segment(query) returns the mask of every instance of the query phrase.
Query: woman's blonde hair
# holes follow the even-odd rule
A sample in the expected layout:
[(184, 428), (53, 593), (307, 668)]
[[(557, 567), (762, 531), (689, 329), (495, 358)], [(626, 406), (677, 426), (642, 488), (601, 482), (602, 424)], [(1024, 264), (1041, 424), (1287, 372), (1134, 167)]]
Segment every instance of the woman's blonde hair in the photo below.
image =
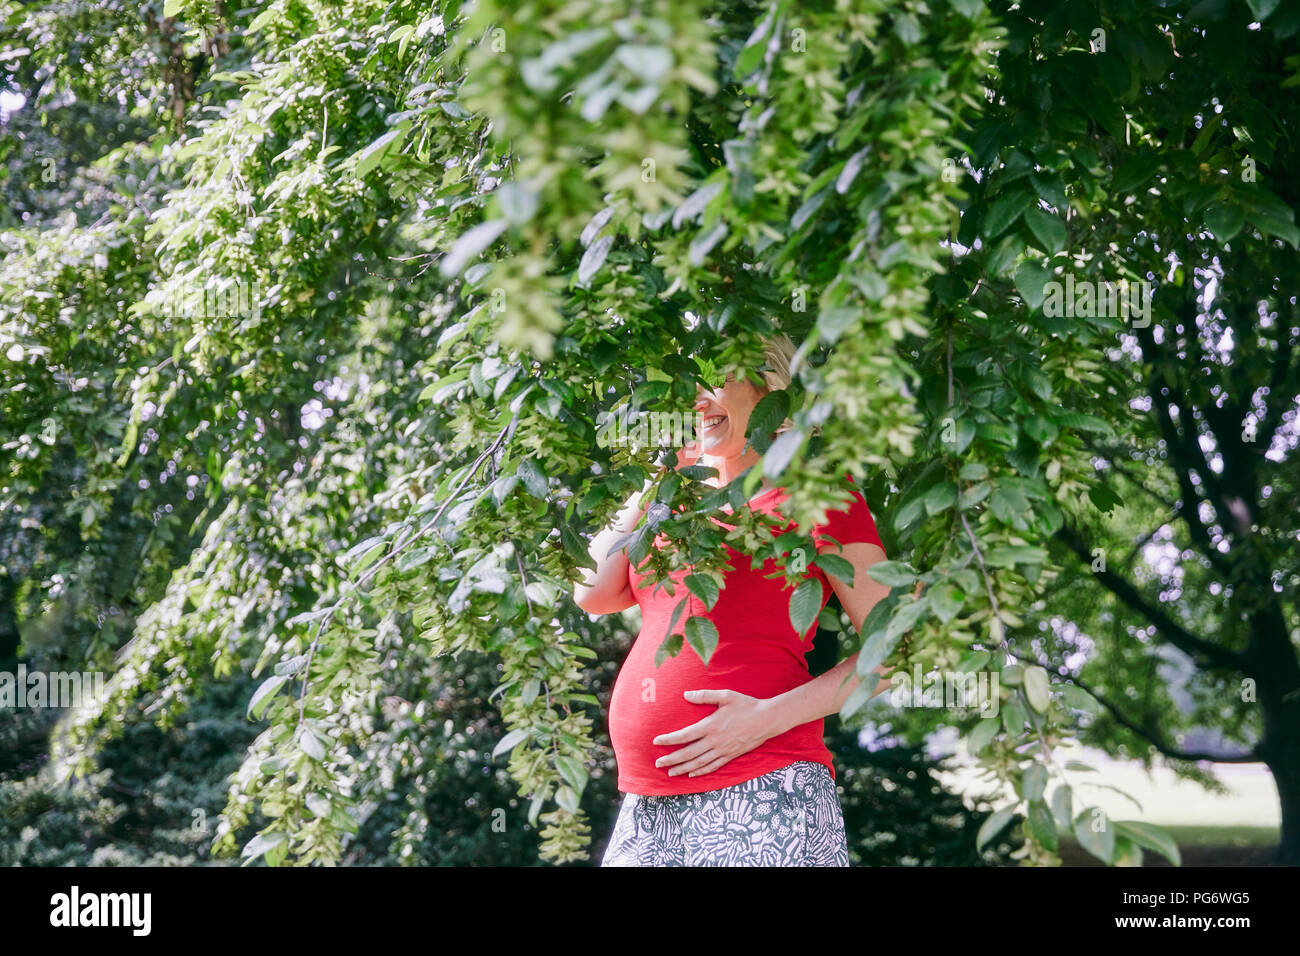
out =
[(788, 335), (781, 333), (764, 339), (764, 359), (765, 367), (759, 372), (769, 390), (781, 390), (787, 388), (791, 383), (790, 363), (795, 353), (795, 347)]
[[(793, 341), (784, 332), (764, 338), (764, 365), (758, 372), (765, 384), (765, 392), (788, 389), (792, 381), (790, 363), (796, 351)], [(775, 434), (781, 434), (794, 426), (793, 420), (787, 417), (776, 430)]]

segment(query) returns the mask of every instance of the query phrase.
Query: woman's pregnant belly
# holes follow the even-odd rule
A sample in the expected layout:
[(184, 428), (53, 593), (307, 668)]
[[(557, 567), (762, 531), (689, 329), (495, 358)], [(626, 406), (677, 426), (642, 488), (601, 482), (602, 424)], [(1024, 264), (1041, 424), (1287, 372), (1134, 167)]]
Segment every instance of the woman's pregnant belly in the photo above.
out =
[(762, 699), (774, 697), (811, 680), (805, 662), (793, 655), (785, 638), (769, 641), (751, 635), (739, 640), (721, 640), (707, 668), (689, 645), (656, 668), (654, 657), (663, 637), (659, 628), (639, 634), (621, 669), (610, 697), (609, 730), (618, 768), (618, 790), (655, 796), (699, 792), (736, 784), (800, 760), (813, 760), (834, 768), (823, 740), (823, 720), (813, 721), (776, 736), (709, 773), (700, 776), (668, 775), (668, 768), (654, 767), (655, 760), (688, 745), (661, 746), (651, 743), (656, 736), (681, 730), (712, 714), (718, 705), (689, 703), (682, 694), (687, 690), (726, 689)]

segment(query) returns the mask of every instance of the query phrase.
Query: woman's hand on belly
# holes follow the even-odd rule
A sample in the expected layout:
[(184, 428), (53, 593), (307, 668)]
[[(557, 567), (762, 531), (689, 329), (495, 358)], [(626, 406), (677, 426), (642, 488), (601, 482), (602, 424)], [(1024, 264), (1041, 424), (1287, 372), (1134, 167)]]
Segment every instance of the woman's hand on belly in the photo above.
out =
[(667, 768), (670, 776), (685, 774), (692, 777), (706, 774), (718, 769), (733, 759), (753, 750), (780, 732), (767, 699), (756, 698), (733, 690), (694, 690), (684, 692), (685, 699), (695, 704), (717, 704), (717, 709), (713, 713), (682, 729), (655, 737), (652, 742), (659, 746), (684, 746), (656, 760), (656, 767)]

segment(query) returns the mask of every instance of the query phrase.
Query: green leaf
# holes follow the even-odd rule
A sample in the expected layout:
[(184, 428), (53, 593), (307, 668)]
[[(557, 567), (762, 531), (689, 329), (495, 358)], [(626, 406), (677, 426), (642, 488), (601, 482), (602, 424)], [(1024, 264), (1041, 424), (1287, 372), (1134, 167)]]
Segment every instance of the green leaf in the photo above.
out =
[(874, 563), (868, 569), (867, 574), (880, 583), (892, 587), (905, 587), (914, 584), (916, 579), (916, 573), (903, 562), (888, 560)]
[(901, 506), (894, 514), (893, 523), (895, 530), (902, 534), (915, 522), (924, 515), (924, 502), (918, 497)]
[(903, 634), (928, 608), (928, 602), (914, 601), (900, 601), (892, 596), (879, 603), (868, 616), (863, 626), (862, 633), (866, 638), (858, 654), (856, 669), (860, 677), (875, 670), (890, 654)]
[(1018, 190), (1010, 194), (1002, 196), (992, 202), (985, 213), (982, 234), (986, 241), (994, 240), (1007, 230), (1031, 205), (1033, 198), (1031, 193)]
[(379, 137), (352, 157), (355, 161), (355, 175), (361, 179), (378, 166), (389, 151), (399, 149), (410, 128), (406, 123), (390, 130)]
[(1088, 496), (1092, 503), (1103, 513), (1107, 513), (1123, 503), (1119, 495), (1110, 487), (1103, 485), (1097, 485), (1089, 489)]
[(260, 718), (270, 701), (290, 679), (287, 675), (274, 675), (263, 682), (255, 692), (249, 703), (247, 710), (248, 715), (255, 719)]
[(1025, 221), (1041, 248), (1050, 255), (1065, 250), (1068, 236), (1065, 225), (1058, 216), (1036, 209), (1031, 209), (1024, 214)]
[(1117, 834), (1115, 841), (1115, 851), (1114, 866), (1119, 867), (1142, 867), (1143, 851), (1141, 847), (1129, 838)]
[(1207, 209), (1205, 215), (1205, 224), (1218, 240), (1225, 243), (1233, 239), (1242, 229), (1246, 220), (1245, 211), (1238, 205), (1227, 202), (1215, 204)]
[(656, 650), (655, 659), (656, 667), (662, 666), (663, 662), (679, 653), (683, 646), (683, 639), (680, 633), (669, 633)]
[(956, 455), (962, 455), (970, 445), (976, 434), (976, 426), (969, 415), (962, 415), (955, 418), (948, 416), (941, 421), (941, 439), (949, 451)]
[(1005, 808), (995, 812), (989, 816), (981, 826), (976, 838), (976, 850), (981, 850), (1001, 833), (1017, 816), (1014, 808)]
[(363, 540), (345, 552), (340, 560), (340, 564), (345, 567), (349, 567), (368, 553), (388, 544), (388, 538), (382, 535), (375, 535)]
[(1018, 564), (1032, 565), (1045, 563), (1046, 553), (1042, 548), (1020, 545), (995, 547), (989, 550), (986, 556), (986, 560), (991, 566), (1011, 568)]
[(524, 728), (518, 728), (507, 733), (497, 744), (494, 748), (491, 755), (493, 759), (501, 754), (512, 750), (527, 739), (529, 735), (528, 729)]
[(827, 606), (821, 610), (818, 615), (818, 628), (839, 632), (843, 630), (843, 625), (840, 618), (840, 613)]
[(510, 475), (504, 475), (500, 477), (493, 483), (491, 493), (495, 504), (499, 508), (505, 500), (520, 482), (520, 477), (517, 473)]
[(1280, 4), (1280, 0), (1247, 0), (1247, 3), (1252, 13), (1257, 21), (1263, 21), (1269, 17), (1277, 8)]
[(783, 389), (770, 391), (761, 398), (752, 411), (749, 418), (747, 443), (760, 453), (765, 453), (772, 445), (772, 436), (789, 414), (790, 400), (788, 392)]
[(810, 628), (822, 606), (823, 600), (823, 591), (820, 580), (814, 578), (808, 578), (797, 587), (791, 596), (789, 603), (789, 618), (796, 632), (802, 636)]
[(664, 638), (656, 652), (656, 666), (660, 666), (669, 656), (673, 656), (682, 646), (682, 640), (680, 635), (674, 633), (678, 621), (685, 610), (689, 600), (684, 596), (678, 601), (670, 618), (669, 624)]
[(548, 478), (538, 462), (533, 459), (529, 458), (520, 462), (517, 469), (517, 475), (523, 482), (530, 495), (539, 499), (545, 499), (549, 489)]
[(973, 756), (992, 743), (1001, 727), (999, 723), (990, 719), (980, 719), (966, 736), (966, 749)]
[(1026, 668), (1024, 675), (1024, 690), (1030, 706), (1039, 713), (1046, 713), (1050, 702), (1050, 685), (1046, 669), (1036, 665)]
[(1112, 824), (1117, 836), (1126, 837), (1134, 843), (1160, 854), (1175, 866), (1181, 866), (1181, 854), (1176, 841), (1164, 830), (1151, 824), (1139, 821), (1114, 821)]
[(707, 665), (717, 645), (719, 636), (715, 623), (707, 618), (699, 616), (691, 616), (686, 622), (684, 630), (686, 642), (699, 656), (703, 662)]
[(1072, 789), (1067, 783), (1056, 786), (1050, 801), (1054, 817), (1060, 827), (1069, 828), (1073, 819), (1072, 806)]
[(561, 776), (576, 792), (581, 793), (585, 787), (588, 779), (587, 773), (581, 761), (571, 756), (562, 754), (556, 757), (556, 766)]
[(1115, 832), (1104, 813), (1099, 816), (1094, 815), (1093, 808), (1086, 808), (1077, 815), (1072, 828), (1075, 838), (1086, 851), (1107, 865), (1112, 865), (1115, 857)]
[(614, 240), (614, 236), (602, 236), (586, 249), (580, 261), (578, 271), (578, 282), (585, 286), (589, 284), (591, 280), (598, 272), (606, 259)]
[(930, 612), (929, 595), (923, 593), (920, 598), (901, 602), (899, 607), (889, 621), (884, 630), (885, 636), (892, 641), (896, 640), (915, 625)]
[(540, 680), (536, 678), (532, 678), (524, 682), (520, 695), (520, 699), (525, 706), (531, 705), (537, 698), (541, 691), (542, 685)]
[(281, 830), (257, 835), (245, 845), (241, 852), (241, 856), (245, 861), (245, 865), (255, 860), (259, 857), (280, 846), (288, 841), (288, 835)]
[(492, 245), (508, 227), (508, 222), (504, 219), (498, 219), (479, 224), (458, 238), (452, 248), (443, 259), (440, 268), (444, 278), (458, 277), (472, 259)]
[(1088, 432), (1105, 436), (1113, 436), (1113, 430), (1109, 423), (1095, 416), (1083, 413), (1071, 412), (1062, 412), (1055, 417), (1055, 422), (1064, 430), (1070, 430)]
[(1140, 186), (1145, 188), (1162, 162), (1161, 157), (1153, 152), (1146, 152), (1130, 158), (1117, 169), (1111, 183), (1111, 188), (1114, 193), (1120, 194), (1127, 193)]
[(673, 53), (667, 47), (628, 43), (620, 46), (616, 52), (617, 59), (642, 81), (651, 84), (659, 82), (673, 66)]
[(840, 341), (840, 336), (849, 330), (862, 316), (862, 311), (849, 305), (835, 308), (823, 308), (816, 318), (816, 328), (826, 342), (833, 344)]
[(727, 235), (729, 227), (726, 222), (719, 222), (710, 229), (696, 236), (691, 243), (688, 250), (688, 256), (692, 265), (701, 266), (705, 262), (713, 248)]
[(556, 803), (563, 809), (575, 815), (579, 810), (580, 800), (579, 795), (575, 789), (567, 785), (564, 785), (557, 788), (555, 796)]
[(1036, 800), (1030, 803), (1027, 818), (1030, 830), (1036, 841), (1048, 850), (1054, 853), (1058, 850), (1058, 834), (1051, 812), (1045, 803), (1040, 800)]
[(1035, 762), (1025, 771), (1022, 781), (1022, 791), (1025, 799), (1031, 801), (1037, 801), (1043, 796), (1047, 782), (1047, 770), (1042, 764)]
[(842, 705), (839, 715), (842, 720), (848, 720), (870, 700), (880, 680), (880, 675), (872, 673), (862, 678)]
[(971, 755), (978, 754), (994, 740), (1000, 728), (999, 721), (992, 719), (980, 719), (966, 737), (967, 749)]
[(1046, 294), (1045, 284), (1051, 279), (1052, 273), (1039, 262), (1035, 260), (1025, 260), (1015, 270), (1015, 286), (1030, 309), (1037, 309), (1041, 306)]
[(968, 510), (983, 501), (990, 494), (991, 486), (986, 482), (979, 482), (962, 491), (958, 497), (957, 505), (960, 510)]
[(528, 817), (529, 823), (535, 827), (537, 824), (541, 809), (544, 803), (544, 793), (539, 791), (535, 794), (530, 802)]
[(931, 589), (930, 600), (932, 609), (941, 622), (948, 623), (961, 611), (964, 603), (964, 594), (958, 586), (950, 582), (942, 582)]
[(506, 182), (498, 190), (496, 194), (502, 213), (512, 225), (522, 225), (530, 221), (536, 213), (539, 203), (537, 193), (520, 183)]
[(717, 582), (710, 576), (706, 574), (693, 573), (686, 576), (684, 582), (689, 590), (705, 604), (706, 610), (712, 610), (718, 599), (720, 592)]
[(769, 479), (777, 479), (783, 474), (803, 443), (804, 435), (800, 429), (790, 429), (778, 436), (764, 456), (762, 474)]
[(1044, 200), (1059, 211), (1064, 211), (1068, 201), (1064, 188), (1064, 184), (1060, 176), (1054, 173), (1032, 173), (1030, 179), (1040, 198)]
[(1289, 210), (1287, 216), (1275, 216), (1266, 210), (1256, 209), (1251, 212), (1250, 221), (1264, 236), (1274, 236), (1288, 243), (1294, 249), (1300, 246), (1300, 229), (1294, 222), (1293, 214)]
[(1100, 713), (1101, 706), (1092, 695), (1076, 684), (1066, 683), (1059, 686), (1065, 704), (1073, 709), (1080, 710), (1096, 715)]
[[(894, 610), (900, 603), (900, 597), (899, 592), (893, 592), (875, 604), (864, 621), (860, 632), (862, 637), (869, 638), (884, 632), (884, 628), (893, 615)], [(869, 672), (872, 668), (859, 668), (859, 675)]]
[(319, 738), (310, 729), (304, 728), (299, 734), (299, 745), (303, 752), (316, 761), (323, 761), (326, 755), (325, 747)]
[(922, 498), (927, 512), (931, 516), (936, 515), (951, 507), (957, 501), (957, 487), (950, 482), (942, 482), (931, 487)]
[(846, 160), (843, 168), (837, 178), (835, 188), (837, 193), (842, 195), (848, 191), (861, 169), (864, 161), (872, 149), (871, 145), (867, 145), (853, 154)]
[(1027, 710), (1018, 701), (1012, 700), (1005, 703), (1001, 709), (1001, 714), (1006, 731), (1014, 738), (1018, 738), (1023, 735), (1028, 724)]
[(985, 667), (992, 658), (990, 651), (978, 650), (963, 655), (956, 668), (957, 673), (974, 673)]
[(851, 562), (839, 555), (827, 553), (819, 553), (813, 562), (828, 574), (837, 578), (852, 588), (855, 576), (855, 567)]
[(742, 79), (755, 70), (763, 62), (765, 53), (768, 46), (768, 35), (774, 20), (775, 8), (757, 25), (747, 40), (735, 62), (735, 75)]

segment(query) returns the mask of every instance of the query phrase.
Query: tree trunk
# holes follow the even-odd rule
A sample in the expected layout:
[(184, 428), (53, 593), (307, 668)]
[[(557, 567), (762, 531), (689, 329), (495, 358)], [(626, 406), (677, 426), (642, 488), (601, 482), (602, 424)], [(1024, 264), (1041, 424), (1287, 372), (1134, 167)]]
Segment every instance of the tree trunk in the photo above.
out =
[(1278, 850), (1278, 862), (1300, 866), (1300, 667), (1281, 605), (1274, 599), (1255, 610), (1247, 653), (1249, 660), (1248, 672), (1259, 676), (1257, 686), (1262, 715), (1263, 732), (1257, 751), (1273, 774), (1279, 795), (1281, 818), (1281, 838)]
[(1261, 687), (1261, 704), (1263, 708), (1264, 735), (1258, 748), (1261, 758), (1269, 768), (1277, 785), (1281, 820), (1281, 835), (1276, 862), (1288, 865), (1300, 865), (1300, 697), (1293, 688), (1290, 692), (1280, 691), (1275, 686)]
[[(1289, 751), (1283, 750), (1267, 762), (1277, 786), (1281, 811), (1281, 837), (1277, 854), (1277, 863), (1294, 866), (1300, 865), (1300, 750), (1293, 744)], [(1292, 740), (1296, 739), (1293, 731)]]

